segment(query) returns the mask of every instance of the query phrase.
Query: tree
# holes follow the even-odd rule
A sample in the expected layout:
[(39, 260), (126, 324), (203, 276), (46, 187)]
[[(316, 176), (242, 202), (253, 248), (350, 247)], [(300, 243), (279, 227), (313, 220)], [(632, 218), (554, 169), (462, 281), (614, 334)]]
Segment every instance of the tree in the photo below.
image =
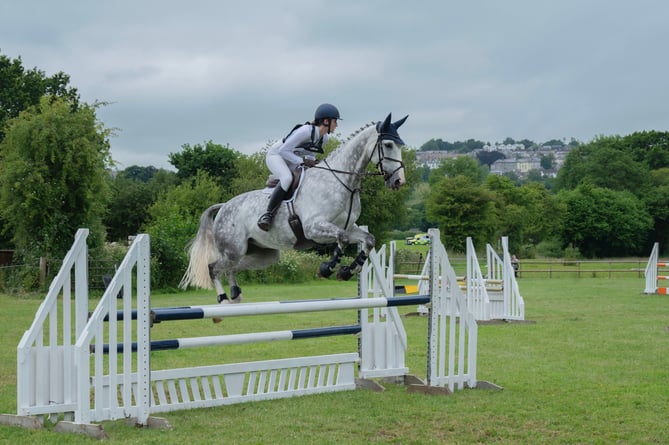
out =
[(148, 211), (149, 207), (153, 204), (156, 198), (156, 194), (148, 183), (140, 180), (129, 179), (120, 175), (112, 181), (111, 187), (112, 191), (108, 211), (104, 219), (105, 226), (107, 227), (107, 239), (111, 241), (123, 241), (127, 240), (128, 236), (140, 233), (140, 230), (147, 220), (149, 215)]
[(107, 169), (111, 164), (108, 139), (109, 133), (97, 120), (95, 112), (96, 106), (83, 105), (74, 110), (71, 104), (62, 99), (43, 97), (38, 107), (32, 107), (9, 122), (4, 140), (0, 144), (0, 214), (17, 248), (41, 256), (62, 257), (70, 247), (74, 233), (81, 227), (87, 227), (91, 230), (89, 240), (93, 246), (102, 242), (104, 238), (104, 230), (101, 220), (109, 196), (108, 173)]
[[(48, 94), (52, 99), (59, 98), (64, 98), (75, 110), (80, 100), (76, 89), (68, 86), (70, 76), (60, 72), (48, 78), (45, 73), (34, 68), (30, 70), (25, 70), (20, 58), (12, 59), (0, 53), (0, 143), (5, 138), (6, 126), (10, 119), (18, 117), (19, 113), (31, 107), (39, 105), (41, 97)], [(11, 235), (7, 229), (0, 226), (0, 245), (12, 249)]]
[(262, 151), (249, 155), (240, 155), (236, 160), (235, 170), (239, 173), (232, 180), (228, 189), (230, 197), (235, 196), (248, 191), (264, 188), (270, 172), (265, 163), (266, 151)]
[(409, 187), (403, 187), (398, 190), (392, 190), (387, 188), (381, 177), (375, 176), (363, 178), (360, 195), (362, 211), (357, 223), (359, 225), (364, 225), (368, 226), (369, 232), (375, 235), (377, 247), (389, 240), (389, 232), (396, 227), (402, 225), (406, 219), (406, 212), (402, 211), (405, 207), (406, 200), (410, 192)]
[(542, 146), (553, 147), (560, 147), (564, 146), (564, 144), (561, 140), (555, 139), (551, 139), (553, 140), (549, 140), (543, 143)]
[(420, 148), (421, 151), (438, 151), (447, 150), (447, 146), (445, 142), (440, 139), (430, 139), (430, 140), (424, 143)]
[(558, 190), (575, 188), (584, 181), (596, 186), (608, 188), (614, 190), (631, 190), (639, 197), (648, 186), (649, 171), (647, 165), (642, 161), (635, 160), (633, 154), (625, 140), (619, 137), (614, 137), (601, 137), (588, 144), (582, 145), (571, 150), (567, 156), (564, 164), (558, 173), (556, 180), (556, 186)]
[(227, 146), (223, 146), (209, 141), (203, 146), (197, 143), (193, 146), (186, 144), (182, 145), (182, 151), (178, 153), (169, 153), (169, 161), (177, 170), (177, 174), (180, 179), (184, 179), (195, 177), (198, 171), (206, 172), (210, 177), (218, 182), (222, 186), (227, 188), (237, 175), (235, 162), (241, 154)]
[(505, 205), (500, 208), (500, 225), (505, 229), (497, 235), (505, 235), (509, 236), (510, 247), (520, 250), (532, 245), (537, 245), (540, 241), (550, 238), (554, 238), (562, 227), (562, 222), (564, 215), (564, 208), (556, 198), (539, 182), (529, 182), (514, 188), (513, 197), (507, 200)]
[(143, 228), (150, 234), (152, 241), (151, 253), (152, 259), (152, 285), (159, 287), (176, 287), (186, 269), (188, 262), (186, 254), (186, 246), (198, 230), (200, 216), (205, 209), (214, 203), (220, 202), (222, 195), (221, 187), (207, 173), (200, 171), (193, 177), (179, 185), (163, 191), (149, 210), (150, 222)]
[(437, 224), (442, 234), (442, 239), (447, 248), (462, 252), (466, 249), (466, 237), (471, 236), (474, 244), (485, 244), (495, 231), (495, 212), (493, 203), (494, 195), (482, 185), (475, 182), (472, 178), (463, 175), (452, 178), (444, 178), (440, 181), (432, 185), (431, 191), (426, 204), (427, 218)]
[(469, 156), (459, 156), (457, 157), (443, 160), (438, 168), (435, 169), (430, 172), (429, 179), (430, 184), (440, 181), (444, 176), (452, 178), (460, 175), (468, 177), (477, 183), (482, 183), (485, 179), (488, 173), (488, 171), (486, 167), (480, 165), (477, 160)]
[(148, 166), (146, 167), (133, 165), (128, 167), (122, 171), (118, 173), (118, 177), (121, 178), (133, 180), (137, 180), (142, 182), (147, 183), (157, 174), (158, 169), (152, 166)]
[[(643, 200), (649, 212), (653, 218), (653, 230), (648, 243), (657, 242), (664, 248), (669, 245), (669, 168), (661, 168), (651, 171), (650, 177), (651, 185), (645, 194)], [(646, 251), (651, 247), (649, 245)]]
[(524, 139), (516, 142), (523, 145), (525, 149), (529, 149), (531, 147), (536, 145), (536, 143), (532, 141), (527, 139)]
[(669, 132), (645, 131), (643, 132), (636, 132), (622, 138), (622, 143), (631, 151), (632, 155), (636, 161), (645, 163), (652, 170), (669, 167)]
[(636, 255), (642, 255), (646, 249), (648, 233), (652, 227), (652, 219), (643, 203), (629, 191), (619, 191), (593, 186), (585, 183), (573, 190), (560, 192), (557, 198), (564, 203), (566, 209), (562, 231), (563, 246), (572, 245), (587, 257), (602, 257)]
[(552, 152), (547, 154), (542, 154), (540, 158), (540, 166), (545, 170), (549, 170), (553, 168), (555, 160), (555, 156)]
[(129, 236), (138, 234), (149, 218), (149, 209), (154, 203), (159, 195), (176, 186), (179, 182), (175, 172), (153, 167), (131, 166), (117, 173), (115, 177), (111, 182), (111, 195), (104, 221), (107, 231), (107, 239), (111, 241), (124, 241)]
[(69, 76), (60, 72), (48, 78), (45, 73), (34, 68), (30, 70), (25, 70), (20, 57), (13, 60), (6, 56), (0, 54), (0, 143), (5, 137), (5, 126), (9, 119), (17, 118), (20, 112), (32, 106), (38, 106), (42, 97), (46, 95), (53, 99), (62, 98), (75, 109), (79, 103), (79, 98), (77, 90), (69, 86)]
[(407, 184), (396, 191), (386, 187), (382, 177), (374, 175), (363, 178), (360, 194), (362, 212), (356, 224), (368, 226), (369, 233), (374, 234), (378, 246), (388, 241), (392, 230), (405, 224), (407, 220), (406, 205), (407, 200), (411, 193), (411, 186), (416, 180), (420, 174), (416, 168), (416, 155), (414, 150), (405, 149), (401, 152)]
[(438, 139), (431, 139), (420, 147), (420, 151), (448, 151), (462, 153), (468, 153), (474, 150), (483, 148), (486, 144), (481, 141), (473, 139), (469, 139), (466, 141), (458, 141), (451, 143)]
[(476, 156), (480, 164), (485, 165), (489, 167), (498, 160), (507, 158), (504, 154), (498, 151), (479, 151)]

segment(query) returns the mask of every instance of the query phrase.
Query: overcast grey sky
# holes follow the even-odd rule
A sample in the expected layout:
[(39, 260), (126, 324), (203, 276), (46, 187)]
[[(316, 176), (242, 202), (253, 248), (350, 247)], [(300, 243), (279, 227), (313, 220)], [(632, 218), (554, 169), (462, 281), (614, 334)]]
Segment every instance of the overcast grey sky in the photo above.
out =
[(400, 132), (407, 145), (417, 148), (434, 137), (450, 142), (472, 138), (497, 143), (508, 137), (543, 142), (550, 139), (575, 138), (586, 143), (599, 135), (623, 135), (642, 130), (666, 131), (669, 120), (668, 62), (666, 45), (669, 41), (669, 3), (665, 0), (563, 0), (397, 1), (393, 0), (181, 1), (7, 0), (0, 3), (0, 53), (13, 58), (21, 57), (25, 68), (37, 67), (49, 76), (63, 70), (86, 102), (111, 101), (97, 113), (104, 125), (121, 129), (111, 141), (113, 157), (122, 169), (135, 164), (169, 168), (168, 153), (180, 151), (183, 144), (198, 144), (210, 140), (250, 154), (286, 134), (294, 124), (310, 120), (317, 104), (328, 101), (338, 106), (344, 119), (338, 128), (342, 136), (371, 121), (381, 120), (391, 111), (395, 118), (411, 115)]

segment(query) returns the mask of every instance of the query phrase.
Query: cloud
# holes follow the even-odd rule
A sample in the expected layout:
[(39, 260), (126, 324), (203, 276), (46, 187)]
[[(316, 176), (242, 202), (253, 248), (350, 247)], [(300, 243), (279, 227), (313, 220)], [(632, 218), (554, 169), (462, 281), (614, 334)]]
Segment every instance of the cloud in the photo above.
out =
[(669, 63), (663, 54), (669, 31), (663, 21), (669, 12), (669, 4), (659, 0), (642, 0), (632, 3), (612, 3), (601, 0), (551, 2), (485, 0), (473, 3), (433, 1), (295, 1), (291, 2), (143, 1), (41, 3), (31, 0), (0, 4), (0, 52), (11, 57), (21, 56), (26, 67), (36, 67), (50, 74), (63, 70), (86, 101), (103, 100), (113, 103), (99, 110), (99, 118), (109, 127), (120, 127), (119, 135), (112, 140), (112, 154), (125, 166), (136, 164), (170, 167), (166, 156), (183, 146), (211, 140), (248, 153), (261, 149), (270, 140), (282, 137), (295, 123), (309, 120), (318, 103), (334, 102), (342, 111), (341, 134), (346, 135), (371, 120), (382, 120), (389, 111), (396, 117), (411, 114), (401, 134), (409, 145), (418, 147), (433, 137), (451, 141), (473, 138), (493, 142), (509, 137), (541, 141), (573, 137), (586, 141), (600, 134), (626, 134), (640, 130), (666, 130), (668, 95), (664, 79)]

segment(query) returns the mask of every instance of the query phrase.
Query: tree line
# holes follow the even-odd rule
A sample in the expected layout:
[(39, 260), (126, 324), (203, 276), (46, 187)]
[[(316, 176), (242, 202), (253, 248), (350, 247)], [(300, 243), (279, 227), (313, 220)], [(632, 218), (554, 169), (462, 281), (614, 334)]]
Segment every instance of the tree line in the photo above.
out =
[(422, 229), (432, 226), (440, 227), (448, 248), (463, 249), (466, 236), (472, 236), (477, 245), (496, 240), (501, 236), (508, 236), (512, 249), (526, 256), (536, 255), (600, 257), (646, 256), (655, 241), (666, 247), (669, 234), (669, 132), (641, 131), (625, 136), (600, 136), (588, 143), (582, 143), (572, 147), (555, 179), (532, 180), (520, 181), (514, 175), (498, 176), (489, 174), (487, 167), (473, 158), (465, 156), (444, 161), (440, 167), (424, 174), (428, 186), (416, 191), (422, 195), (410, 203), (411, 224)]
[[(152, 281), (159, 286), (175, 286), (186, 267), (185, 246), (195, 234), (201, 213), (210, 205), (246, 191), (263, 187), (269, 172), (263, 162), (266, 148), (249, 156), (213, 141), (184, 145), (167, 157), (175, 171), (138, 166), (117, 170), (109, 150), (114, 132), (97, 119), (96, 111), (106, 103), (84, 104), (64, 72), (49, 76), (37, 69), (25, 70), (21, 60), (0, 56), (0, 248), (14, 249), (17, 261), (33, 261), (38, 257), (61, 258), (67, 250), (78, 227), (89, 227), (92, 255), (102, 255), (111, 242), (125, 242), (128, 237), (144, 231), (152, 235)], [(403, 156), (409, 186), (397, 191), (388, 191), (378, 177), (365, 177), (361, 193), (363, 212), (357, 223), (368, 226), (380, 244), (411, 228), (439, 227), (448, 249), (463, 250), (466, 237), (473, 236), (476, 246), (495, 241), (499, 236), (508, 235), (513, 249), (525, 257), (536, 254), (601, 256), (646, 254), (653, 241), (665, 242), (669, 221), (668, 183), (669, 153), (666, 133), (652, 131), (623, 136), (602, 136), (589, 143), (575, 145), (555, 180), (521, 182), (514, 177), (490, 175), (486, 164), (466, 156), (443, 162), (440, 167), (431, 171), (416, 165), (416, 150), (406, 147)], [(343, 142), (334, 137), (326, 148), (326, 154)]]

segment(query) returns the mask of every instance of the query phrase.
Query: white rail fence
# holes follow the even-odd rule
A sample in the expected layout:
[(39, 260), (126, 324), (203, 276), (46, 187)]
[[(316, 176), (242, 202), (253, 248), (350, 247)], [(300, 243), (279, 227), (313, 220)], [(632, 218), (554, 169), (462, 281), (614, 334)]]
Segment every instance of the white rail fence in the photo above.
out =
[[(371, 253), (359, 277), (359, 309), (360, 338), (358, 352), (174, 369), (151, 369), (150, 243), (148, 235), (138, 235), (90, 317), (87, 282), (87, 229), (81, 229), (76, 234), (74, 243), (28, 331), (24, 335), (17, 349), (17, 415), (79, 426), (91, 426), (92, 422), (132, 418), (139, 425), (151, 424), (151, 414), (178, 410), (333, 391), (355, 389), (359, 379), (407, 376), (409, 371), (405, 364), (406, 334), (396, 306), (429, 301), (429, 332), (426, 341), (428, 364), (425, 386), (453, 389), (476, 388), (477, 324), (436, 230), (430, 229), (431, 249), (425, 271), (428, 277), (425, 294), (406, 300), (394, 296), (393, 272), (384, 247)], [(247, 303), (201, 310), (231, 316), (243, 306), (254, 305), (270, 313), (281, 304)], [(256, 341), (258, 333), (249, 333), (244, 342)], [(351, 303), (341, 301), (341, 309), (350, 309)], [(290, 301), (288, 306), (299, 308), (298, 303)], [(262, 333), (274, 339), (274, 333)], [(201, 338), (206, 345), (212, 339)]]

